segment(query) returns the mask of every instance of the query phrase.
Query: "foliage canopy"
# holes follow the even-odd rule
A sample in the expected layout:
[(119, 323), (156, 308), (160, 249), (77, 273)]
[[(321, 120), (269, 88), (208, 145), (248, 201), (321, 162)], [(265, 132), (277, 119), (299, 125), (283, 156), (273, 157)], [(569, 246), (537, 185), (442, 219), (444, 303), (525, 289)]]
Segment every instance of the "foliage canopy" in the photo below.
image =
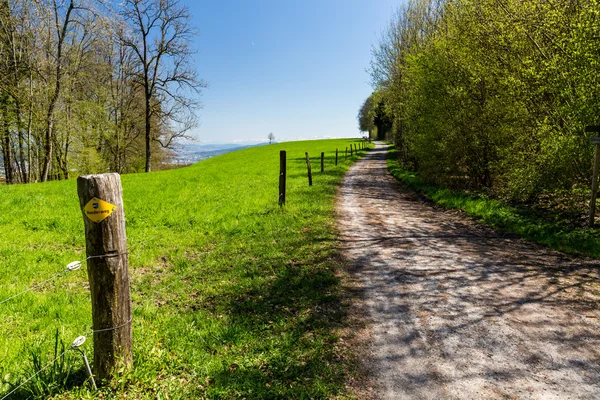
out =
[(574, 190), (590, 181), (592, 150), (584, 126), (600, 123), (600, 42), (599, 5), (597, 0), (551, 2), (535, 0), (525, 2), (516, 0), (412, 0), (393, 17), (378, 45), (374, 47), (370, 71), (375, 91), (368, 99), (378, 98), (381, 105), (366, 121), (362, 121), (364, 105), (359, 114), (360, 127), (381, 130), (383, 117), (392, 122), (384, 134), (396, 144), (402, 162), (420, 172), (425, 179), (449, 186), (497, 193), (519, 200), (532, 200), (543, 193)]

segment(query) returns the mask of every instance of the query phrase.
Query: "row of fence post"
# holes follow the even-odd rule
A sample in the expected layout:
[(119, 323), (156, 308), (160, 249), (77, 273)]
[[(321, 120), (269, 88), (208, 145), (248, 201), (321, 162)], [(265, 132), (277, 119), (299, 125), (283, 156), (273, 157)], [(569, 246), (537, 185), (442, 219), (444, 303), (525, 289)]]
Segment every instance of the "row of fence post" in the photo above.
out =
[[(280, 163), (279, 186), (279, 206), (284, 206), (286, 199), (286, 180), (287, 158), (285, 150), (280, 150)], [(309, 154), (305, 151), (305, 156), (307, 168), (308, 185), (312, 187), (312, 171)], [(354, 153), (358, 154), (359, 146), (355, 143), (350, 145), (350, 156), (353, 156)], [(325, 153), (321, 151), (321, 172), (324, 172), (325, 164)], [(335, 154), (335, 166), (338, 166), (338, 159), (339, 149), (336, 147)], [(360, 149), (363, 150), (367, 148), (366, 142), (360, 142)], [(348, 154), (348, 147), (346, 147), (345, 152), (344, 159), (346, 159)]]
[[(91, 293), (94, 352), (94, 375), (100, 382), (110, 377), (118, 365), (132, 367), (132, 310), (125, 221), (120, 177), (118, 173), (79, 176), (77, 180), (77, 189), (84, 222), (86, 248), (87, 270)], [(279, 203), (284, 206), (286, 199), (286, 150), (281, 150), (280, 155)], [(312, 174), (309, 155), (305, 153), (308, 172), (308, 183), (312, 187)], [(324, 152), (321, 152), (321, 172), (324, 172)], [(335, 166), (338, 164), (338, 149), (336, 148)], [(353, 145), (350, 144), (350, 154), (353, 155)], [(358, 152), (357, 144), (354, 144), (354, 152)], [(361, 149), (366, 148), (365, 144), (361, 142)]]

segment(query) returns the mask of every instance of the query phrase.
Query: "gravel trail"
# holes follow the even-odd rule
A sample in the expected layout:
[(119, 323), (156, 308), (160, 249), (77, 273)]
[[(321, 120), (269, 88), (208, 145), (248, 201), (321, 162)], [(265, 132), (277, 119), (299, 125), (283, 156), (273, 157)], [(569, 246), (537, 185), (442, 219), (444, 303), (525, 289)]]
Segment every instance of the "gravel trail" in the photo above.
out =
[(458, 212), (442, 210), (425, 202), (390, 176), (386, 166), (387, 145), (379, 144), (350, 169), (338, 194), (338, 223), (344, 255), (351, 261), (352, 311), (362, 323), (355, 340), (362, 350), (361, 363), (375, 385), (372, 394), (358, 396), (382, 399), (600, 399), (600, 285), (599, 262), (565, 255), (484, 227)]

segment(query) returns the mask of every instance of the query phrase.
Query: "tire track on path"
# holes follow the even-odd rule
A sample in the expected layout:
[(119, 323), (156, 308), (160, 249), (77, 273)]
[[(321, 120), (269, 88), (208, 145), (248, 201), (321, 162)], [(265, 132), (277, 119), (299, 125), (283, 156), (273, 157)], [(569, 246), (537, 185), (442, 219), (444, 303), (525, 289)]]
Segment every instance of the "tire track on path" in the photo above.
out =
[(599, 262), (565, 255), (513, 237), (506, 236), (478, 224), (458, 212), (441, 210), (423, 201), (389, 174), (386, 164), (387, 145), (379, 144), (349, 170), (339, 191), (337, 209), (342, 250), (352, 266), (350, 276), (354, 296), (352, 310), (365, 325), (357, 340), (362, 348), (361, 364), (375, 382), (375, 398), (386, 399), (600, 399), (600, 314), (597, 306), (600, 295)]

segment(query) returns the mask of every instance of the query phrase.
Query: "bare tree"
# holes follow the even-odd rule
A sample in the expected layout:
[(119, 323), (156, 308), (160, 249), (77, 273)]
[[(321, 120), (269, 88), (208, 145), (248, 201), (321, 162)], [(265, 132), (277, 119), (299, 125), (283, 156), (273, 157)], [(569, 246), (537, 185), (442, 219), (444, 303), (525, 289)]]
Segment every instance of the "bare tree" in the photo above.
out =
[[(30, 67), (31, 41), (27, 34), (28, 22), (31, 18), (28, 6), (18, 1), (3, 0), (0, 6), (0, 88), (2, 108), (2, 119), (4, 136), (1, 147), (4, 153), (6, 180), (7, 184), (13, 182), (13, 163), (18, 173), (14, 178), (18, 178), (22, 182), (28, 182), (28, 166), (27, 157), (29, 142), (25, 140), (25, 133), (23, 107), (27, 101), (23, 92), (23, 83), (27, 78)], [(12, 147), (13, 135), (16, 135), (17, 148), (14, 153), (14, 160)]]
[(151, 162), (152, 142), (155, 141), (165, 148), (171, 147), (174, 140), (185, 136), (188, 131), (196, 125), (194, 111), (201, 106), (194, 96), (206, 85), (197, 78), (196, 72), (192, 65), (192, 52), (188, 46), (195, 33), (194, 29), (190, 26), (190, 17), (187, 7), (180, 4), (178, 0), (123, 0), (122, 17), (132, 25), (132, 31), (122, 37), (123, 43), (134, 51), (137, 60), (133, 78), (133, 82), (143, 90), (145, 110), (145, 135), (146, 153), (145, 172), (151, 171)]
[(269, 142), (270, 145), (275, 138), (275, 136), (271, 131), (268, 136)]
[[(63, 55), (65, 44), (65, 39), (69, 31), (69, 27), (73, 22), (73, 11), (76, 9), (74, 0), (69, 0), (67, 4), (61, 4), (54, 0), (52, 1), (52, 10), (54, 21), (54, 27), (56, 38), (55, 54), (53, 54), (55, 65), (55, 69), (53, 89), (47, 110), (46, 117), (46, 126), (44, 142), (44, 160), (42, 173), (40, 179), (42, 182), (47, 180), (51, 165), (53, 154), (53, 142), (55, 141), (54, 122), (54, 115), (56, 106), (60, 95), (65, 61)], [(64, 16), (61, 16), (61, 11), (64, 11)]]

